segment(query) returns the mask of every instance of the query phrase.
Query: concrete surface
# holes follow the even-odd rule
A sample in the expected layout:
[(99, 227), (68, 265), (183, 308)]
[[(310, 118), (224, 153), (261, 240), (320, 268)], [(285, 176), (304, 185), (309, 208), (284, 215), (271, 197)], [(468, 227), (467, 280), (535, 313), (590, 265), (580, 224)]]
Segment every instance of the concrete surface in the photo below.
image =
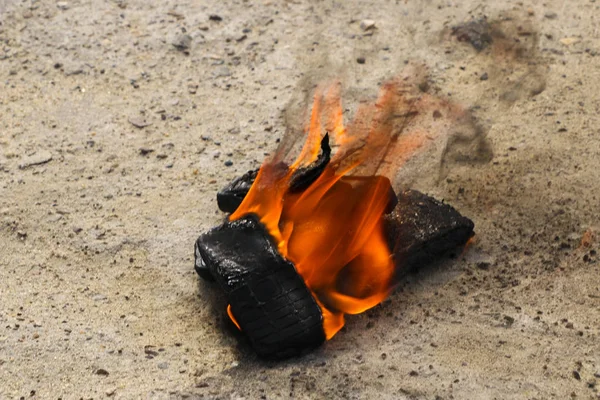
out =
[[(598, 245), (600, 190), (600, 3), (596, 1), (469, 1), (163, 1), (120, 0), (0, 1), (0, 398), (51, 399), (145, 398), (494, 399), (600, 399), (600, 289)], [(488, 150), (486, 158), (458, 143), (441, 163), (439, 151), (409, 164), (399, 182), (444, 199), (476, 222), (477, 240), (462, 256), (442, 262), (404, 283), (386, 302), (367, 313), (349, 318), (346, 328), (317, 352), (281, 363), (261, 362), (231, 331), (210, 287), (198, 280), (193, 270), (193, 241), (203, 231), (220, 222), (214, 194), (226, 181), (258, 165), (287, 127), (282, 112), (306, 83), (337, 74), (349, 85), (347, 101), (375, 96), (378, 84), (402, 70), (406, 62), (421, 63), (427, 67), (429, 91), (472, 110)], [(484, 15), (506, 33), (503, 45), (479, 52), (450, 34), (453, 26)], [(365, 18), (375, 21), (375, 29), (363, 30)]]

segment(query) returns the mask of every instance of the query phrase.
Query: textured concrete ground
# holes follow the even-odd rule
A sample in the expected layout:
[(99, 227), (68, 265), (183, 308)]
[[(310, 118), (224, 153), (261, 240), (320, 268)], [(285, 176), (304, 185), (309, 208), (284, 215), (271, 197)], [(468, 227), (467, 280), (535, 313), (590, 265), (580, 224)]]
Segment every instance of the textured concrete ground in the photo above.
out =
[[(600, 399), (600, 292), (598, 231), (600, 147), (600, 3), (593, 1), (338, 1), (182, 1), (148, 2), (137, 0), (0, 1), (0, 399), (180, 398), (529, 399)], [(215, 191), (230, 179), (258, 165), (287, 128), (282, 112), (307, 83), (337, 74), (346, 82), (348, 103), (376, 95), (378, 84), (403, 70), (406, 62), (426, 65), (429, 92), (472, 111), (485, 151), (454, 141), (442, 161), (440, 150), (418, 158), (401, 173), (398, 182), (444, 199), (476, 222), (477, 240), (461, 257), (444, 261), (405, 282), (386, 302), (365, 314), (348, 318), (347, 327), (323, 347), (301, 358), (279, 363), (262, 362), (232, 333), (209, 285), (199, 282), (193, 270), (193, 243), (197, 235), (223, 220), (215, 201)], [(498, 31), (491, 46), (479, 52), (451, 31), (453, 26), (485, 16)], [(376, 29), (363, 30), (359, 22), (373, 19)]]

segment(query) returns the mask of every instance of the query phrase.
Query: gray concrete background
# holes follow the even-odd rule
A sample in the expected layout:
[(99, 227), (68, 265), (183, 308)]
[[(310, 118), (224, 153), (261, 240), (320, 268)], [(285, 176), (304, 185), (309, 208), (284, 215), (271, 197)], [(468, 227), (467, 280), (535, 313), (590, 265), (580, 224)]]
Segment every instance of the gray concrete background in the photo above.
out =
[[(598, 259), (600, 139), (600, 31), (600, 3), (593, 0), (563, 1), (288, 1), (27, 1), (0, 1), (0, 399), (207, 398), (497, 399), (600, 398), (600, 284)], [(302, 358), (279, 363), (262, 362), (230, 332), (209, 286), (199, 281), (193, 271), (193, 242), (198, 235), (223, 220), (215, 201), (215, 191), (232, 178), (258, 165), (286, 130), (282, 111), (305, 83), (338, 74), (347, 83), (349, 103), (376, 95), (378, 84), (403, 70), (406, 61), (426, 65), (431, 93), (472, 110), (493, 151), (493, 160), (482, 163), (469, 148), (459, 149), (441, 165), (439, 150), (414, 160), (400, 175), (398, 184), (411, 186), (447, 201), (476, 222), (477, 240), (464, 255), (429, 269), (405, 283), (379, 307), (349, 319), (346, 328), (322, 348)], [(449, 35), (451, 26), (485, 15), (507, 32), (507, 47), (479, 53)], [(363, 19), (373, 19), (377, 29), (365, 33), (359, 25)]]

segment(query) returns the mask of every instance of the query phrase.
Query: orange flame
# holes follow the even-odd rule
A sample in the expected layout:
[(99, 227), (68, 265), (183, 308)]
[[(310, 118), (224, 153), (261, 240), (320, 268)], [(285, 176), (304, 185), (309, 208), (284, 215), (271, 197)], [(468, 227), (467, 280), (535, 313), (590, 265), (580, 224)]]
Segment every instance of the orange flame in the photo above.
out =
[[(322, 310), (324, 330), (328, 340), (344, 326), (344, 315), (361, 313), (383, 301), (390, 291), (395, 268), (391, 252), (385, 237), (382, 217), (390, 202), (391, 184), (387, 177), (403, 163), (424, 143), (426, 136), (420, 130), (406, 133), (404, 128), (411, 118), (414, 101), (408, 98), (403, 81), (397, 80), (383, 85), (377, 102), (373, 105), (363, 105), (358, 108), (355, 118), (347, 129), (344, 125), (339, 83), (316, 89), (305, 142), (299, 156), (289, 167), (281, 163), (280, 153), (263, 164), (253, 185), (239, 208), (229, 217), (232, 221), (251, 213), (257, 215), (273, 237), (281, 254), (293, 263)], [(293, 173), (317, 160), (321, 140), (326, 131), (331, 137), (336, 151), (331, 161), (316, 181), (300, 193), (289, 191)]]

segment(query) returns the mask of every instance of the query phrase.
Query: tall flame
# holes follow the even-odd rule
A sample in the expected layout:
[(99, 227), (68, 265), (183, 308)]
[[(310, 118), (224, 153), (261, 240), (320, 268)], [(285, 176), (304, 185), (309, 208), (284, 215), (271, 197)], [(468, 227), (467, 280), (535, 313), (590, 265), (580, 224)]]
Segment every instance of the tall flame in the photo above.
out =
[[(390, 291), (395, 268), (391, 252), (385, 237), (382, 218), (390, 201), (391, 185), (389, 179), (381, 174), (390, 175), (425, 141), (423, 132), (402, 133), (402, 125), (410, 120), (412, 102), (406, 95), (402, 81), (396, 80), (383, 85), (375, 105), (362, 105), (358, 108), (355, 118), (346, 129), (344, 125), (339, 83), (318, 87), (315, 92), (310, 120), (306, 130), (306, 140), (296, 160), (287, 167), (276, 156), (263, 164), (251, 189), (238, 209), (229, 217), (232, 221), (251, 213), (256, 214), (275, 240), (282, 255), (293, 263), (321, 308), (324, 318), (323, 326), (328, 340), (344, 326), (344, 315), (361, 313), (383, 301)], [(335, 154), (320, 176), (307, 188), (299, 193), (289, 190), (294, 172), (313, 163), (318, 157), (321, 139), (327, 131), (337, 148)]]

